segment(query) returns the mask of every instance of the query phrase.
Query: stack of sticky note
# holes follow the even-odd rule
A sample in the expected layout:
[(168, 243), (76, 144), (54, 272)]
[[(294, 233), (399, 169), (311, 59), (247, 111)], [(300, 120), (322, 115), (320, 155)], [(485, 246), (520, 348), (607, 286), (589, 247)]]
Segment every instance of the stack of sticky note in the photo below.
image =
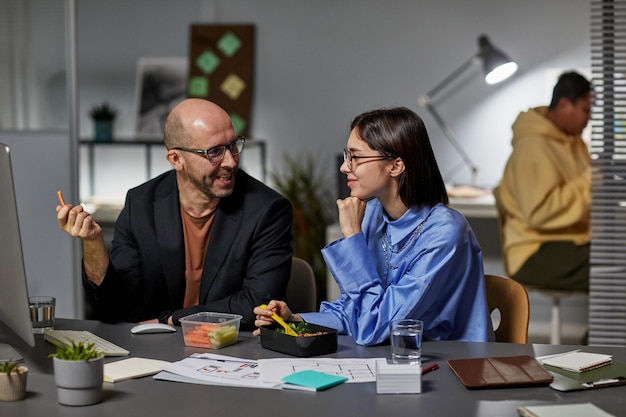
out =
[(400, 364), (388, 363), (386, 359), (380, 359), (376, 361), (376, 388), (377, 394), (408, 394), (421, 393), (421, 366), (414, 364)]
[(345, 382), (349, 379), (343, 376), (330, 374), (313, 370), (304, 370), (289, 375), (282, 378), (283, 383), (282, 388), (289, 389), (295, 389), (311, 391), (321, 391)]

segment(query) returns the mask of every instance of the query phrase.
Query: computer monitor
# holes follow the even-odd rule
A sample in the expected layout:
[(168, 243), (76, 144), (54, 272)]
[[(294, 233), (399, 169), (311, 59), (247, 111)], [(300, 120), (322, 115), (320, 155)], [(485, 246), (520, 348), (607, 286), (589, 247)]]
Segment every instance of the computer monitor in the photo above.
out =
[[(0, 320), (29, 346), (35, 346), (35, 343), (29, 309), (28, 293), (17, 210), (9, 147), (4, 144), (0, 144), (0, 229), (2, 237), (0, 239)], [(13, 347), (5, 343), (0, 343), (0, 361), (13, 360), (19, 360), (23, 358)], [(2, 342), (2, 333), (3, 329), (0, 329), (0, 342)]]

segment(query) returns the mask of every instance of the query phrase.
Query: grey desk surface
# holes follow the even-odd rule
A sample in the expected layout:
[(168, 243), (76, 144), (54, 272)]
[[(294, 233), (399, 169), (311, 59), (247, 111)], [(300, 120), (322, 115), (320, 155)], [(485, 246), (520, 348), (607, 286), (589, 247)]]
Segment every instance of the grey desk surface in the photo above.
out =
[[(438, 362), (440, 369), (423, 376), (423, 393), (407, 395), (376, 395), (375, 383), (344, 384), (318, 393), (197, 385), (155, 380), (149, 377), (115, 383), (105, 383), (105, 400), (94, 406), (73, 408), (57, 404), (51, 361), (48, 355), (54, 348), (37, 335), (36, 347), (31, 348), (20, 343), (0, 324), (0, 342), (9, 342), (23, 354), (30, 369), (27, 388), (27, 398), (21, 402), (0, 403), (1, 416), (186, 416), (196, 415), (217, 416), (360, 416), (517, 416), (518, 405), (592, 402), (616, 416), (623, 415), (626, 404), (626, 387), (614, 387), (595, 390), (562, 393), (548, 387), (495, 389), (470, 391), (464, 388), (446, 365), (447, 360), (457, 358), (521, 355), (525, 354), (537, 356), (573, 350), (573, 346), (523, 345), (495, 343), (425, 342), (423, 349), (425, 363)], [(137, 335), (130, 334), (131, 323), (113, 325), (90, 321), (59, 319), (56, 328), (88, 330), (129, 349), (132, 356), (145, 357), (174, 361), (205, 350), (185, 347), (181, 333)], [(221, 354), (252, 359), (286, 356), (261, 348), (259, 340), (248, 333), (242, 333), (238, 343), (216, 352)], [(355, 345), (350, 337), (340, 336), (338, 352), (329, 357), (383, 357), (388, 355), (389, 346), (365, 347)], [(626, 348), (583, 347), (587, 350), (614, 354), (615, 360), (626, 361)]]

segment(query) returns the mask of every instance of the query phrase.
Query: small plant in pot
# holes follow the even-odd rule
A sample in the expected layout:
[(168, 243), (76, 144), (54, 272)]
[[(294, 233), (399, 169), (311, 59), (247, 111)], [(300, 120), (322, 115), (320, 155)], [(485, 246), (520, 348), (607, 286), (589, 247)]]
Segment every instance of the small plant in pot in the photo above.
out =
[(118, 114), (118, 110), (107, 102), (102, 103), (94, 106), (90, 109), (89, 114), (94, 122), (94, 134), (96, 142), (103, 142), (112, 141), (113, 131), (113, 122)]
[(51, 355), (53, 360), (55, 380), (57, 387), (58, 402), (65, 405), (76, 406), (82, 406), (94, 404), (101, 402), (103, 397), (103, 373), (104, 357), (102, 353), (98, 351), (92, 343), (78, 342), (72, 342), (70, 346), (59, 346), (56, 353)]
[(17, 401), (25, 399), (28, 368), (15, 361), (8, 360), (4, 362), (0, 362), (0, 401)]

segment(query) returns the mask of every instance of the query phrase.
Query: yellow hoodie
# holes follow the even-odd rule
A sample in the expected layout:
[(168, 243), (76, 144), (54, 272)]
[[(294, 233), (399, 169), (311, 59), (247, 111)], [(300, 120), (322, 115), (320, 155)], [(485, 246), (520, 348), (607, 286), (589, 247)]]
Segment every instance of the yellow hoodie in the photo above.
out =
[(500, 218), (506, 274), (514, 275), (528, 258), (546, 241), (572, 241), (577, 244), (590, 242), (591, 167), (590, 156), (586, 145), (580, 136), (571, 136), (564, 133), (545, 117), (548, 107), (537, 107), (521, 113), (513, 124), (512, 152), (506, 165), (501, 184), (494, 190)]

